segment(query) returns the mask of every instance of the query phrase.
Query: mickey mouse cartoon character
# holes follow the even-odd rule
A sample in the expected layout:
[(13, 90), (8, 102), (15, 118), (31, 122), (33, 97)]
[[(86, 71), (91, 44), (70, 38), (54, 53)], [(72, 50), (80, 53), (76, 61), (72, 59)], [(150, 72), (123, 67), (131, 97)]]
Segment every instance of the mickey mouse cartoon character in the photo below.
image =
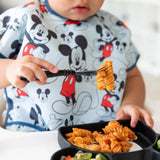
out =
[(50, 41), (52, 37), (56, 39), (57, 37), (56, 33), (52, 32), (54, 31), (47, 30), (45, 26), (42, 23), (40, 19), (36, 15), (32, 15), (31, 19), (35, 22), (34, 24), (31, 28), (28, 34), (27, 30), (25, 34), (29, 42), (24, 48), (23, 52), (23, 56), (30, 55), (35, 56), (39, 56), (40, 58), (44, 58), (47, 53), (49, 52), (49, 48), (47, 47), (46, 43)]
[[(45, 4), (45, 0), (39, 0), (40, 4), (40, 10), (43, 12), (47, 12), (47, 10)], [(31, 2), (27, 3), (23, 6), (26, 7), (32, 5), (36, 4), (34, 3), (36, 2)]]
[(10, 18), (11, 17), (7, 16), (2, 19), (4, 20), (0, 20), (0, 41), (1, 39), (8, 28), (9, 26), (8, 22), (9, 23)]
[[(68, 56), (69, 58), (69, 64), (71, 69), (74, 70), (81, 70), (85, 69), (86, 63), (86, 59), (85, 50), (87, 47), (87, 40), (82, 36), (80, 35), (75, 38), (75, 40), (76, 44), (78, 45), (73, 48), (69, 48), (71, 47), (67, 45), (61, 45), (59, 46), (59, 50), (64, 56)], [(81, 76), (68, 75), (70, 76), (65, 77), (64, 81), (63, 82), (62, 91), (61, 89), (61, 94), (66, 97), (66, 101), (68, 105), (70, 102), (71, 97), (72, 99), (73, 106), (76, 102), (75, 97), (75, 85), (76, 81), (79, 82), (83, 81)]]
[(42, 114), (40, 107), (36, 104), (35, 105), (31, 107), (30, 113), (30, 117), (34, 122), (35, 125), (37, 125), (37, 124), (44, 128), (45, 130), (49, 131), (50, 130), (44, 120)]
[(103, 106), (108, 113), (110, 107), (111, 112), (114, 112), (114, 107), (116, 104), (120, 99), (120, 98), (117, 94), (117, 92), (119, 92), (124, 89), (124, 81), (120, 81), (120, 83), (117, 79), (117, 74), (114, 74), (115, 83), (114, 90), (113, 92), (110, 92), (106, 90), (105, 89), (106, 93), (104, 96), (102, 100), (101, 106)]
[(43, 90), (39, 88), (37, 90), (38, 99), (39, 98), (41, 102), (46, 102), (48, 100), (48, 96), (50, 93), (50, 89), (46, 88), (47, 89)]
[(73, 38), (73, 34), (75, 33), (71, 32), (68, 32), (70, 33), (63, 33), (61, 34), (61, 38), (62, 38), (64, 42), (71, 43)]
[(103, 51), (103, 55), (100, 59), (100, 61), (103, 61), (105, 58), (110, 57), (113, 50), (113, 40), (114, 42), (117, 38), (113, 36), (113, 34), (112, 33), (106, 25), (103, 26), (105, 27), (103, 27), (99, 25), (97, 25), (96, 28), (97, 33), (101, 34), (100, 35), (100, 38), (97, 40), (99, 45), (99, 46), (98, 50), (101, 51)]
[(40, 10), (43, 12), (47, 12), (47, 9), (45, 5), (45, 0), (39, 0), (40, 2)]

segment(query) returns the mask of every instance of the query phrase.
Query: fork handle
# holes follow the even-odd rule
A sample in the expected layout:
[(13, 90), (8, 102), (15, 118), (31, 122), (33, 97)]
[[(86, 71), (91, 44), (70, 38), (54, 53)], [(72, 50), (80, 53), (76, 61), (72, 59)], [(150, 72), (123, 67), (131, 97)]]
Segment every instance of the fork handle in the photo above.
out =
[[(49, 71), (45, 71), (46, 74), (48, 78), (59, 76), (66, 76), (70, 75), (74, 75), (77, 73), (73, 70), (60, 70), (56, 73), (53, 73)], [(25, 77), (21, 76), (20, 75), (20, 79), (25, 81), (29, 83), (29, 79), (28, 81)], [(36, 78), (36, 82), (37, 81), (40, 79)]]
[(49, 79), (51, 77), (62, 76), (74, 75), (77, 73), (73, 70), (60, 70), (56, 73), (53, 73), (49, 71), (45, 71), (46, 74)]

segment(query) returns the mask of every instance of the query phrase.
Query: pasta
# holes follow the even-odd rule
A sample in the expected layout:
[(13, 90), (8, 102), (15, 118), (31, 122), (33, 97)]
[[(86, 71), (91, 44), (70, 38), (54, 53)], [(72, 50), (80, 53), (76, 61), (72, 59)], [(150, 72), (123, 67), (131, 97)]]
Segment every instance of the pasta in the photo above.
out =
[(103, 68), (105, 69), (98, 72), (97, 73), (96, 82), (97, 80), (97, 88), (100, 90), (105, 90), (105, 89), (109, 91), (113, 91), (114, 89), (114, 78), (112, 65), (112, 61), (105, 61), (103, 62), (105, 63), (100, 65), (101, 68), (105, 66), (107, 67)]
[(86, 129), (73, 128), (73, 132), (69, 133), (66, 134), (67, 140), (71, 143), (79, 147), (89, 150), (95, 151), (112, 153), (123, 152), (127, 152), (129, 151), (132, 144), (129, 142), (127, 141), (132, 141), (136, 139), (136, 136), (134, 132), (126, 126), (124, 128), (119, 122), (112, 120), (101, 130), (103, 131), (100, 132), (96, 131), (92, 132)]

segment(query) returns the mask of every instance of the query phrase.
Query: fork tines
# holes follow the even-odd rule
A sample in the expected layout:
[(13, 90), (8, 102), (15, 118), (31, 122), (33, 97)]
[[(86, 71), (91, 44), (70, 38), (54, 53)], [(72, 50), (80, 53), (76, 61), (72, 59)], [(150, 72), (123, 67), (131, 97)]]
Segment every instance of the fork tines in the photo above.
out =
[(107, 69), (108, 65), (107, 64), (105, 65), (96, 71), (98, 72), (105, 71)]

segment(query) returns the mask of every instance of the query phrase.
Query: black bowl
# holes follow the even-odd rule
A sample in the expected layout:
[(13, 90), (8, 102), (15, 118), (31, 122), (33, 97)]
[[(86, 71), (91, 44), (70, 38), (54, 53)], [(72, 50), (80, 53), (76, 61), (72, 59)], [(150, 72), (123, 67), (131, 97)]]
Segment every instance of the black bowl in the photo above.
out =
[[(130, 120), (121, 120), (119, 121), (118, 121), (121, 125), (129, 127), (132, 131), (136, 133), (137, 138), (134, 142), (138, 144), (142, 149), (144, 149), (150, 146), (156, 142), (157, 140), (157, 135), (150, 127), (139, 121), (137, 124), (138, 125), (134, 128), (131, 128), (130, 125)], [(87, 129), (93, 132), (94, 131), (102, 131), (102, 127), (103, 128), (109, 123), (107, 122), (101, 122), (99, 123), (94, 123), (88, 124), (78, 125), (63, 127), (59, 128), (58, 133), (58, 142), (61, 148), (64, 148), (74, 146), (74, 145), (67, 141), (66, 137), (65, 136), (66, 133), (72, 132), (72, 128), (80, 128)]]
[[(80, 150), (84, 152), (87, 152), (92, 153), (92, 157), (94, 157), (99, 153), (97, 152), (91, 151), (87, 151), (83, 149), (73, 148), (75, 147), (71, 148), (73, 147), (68, 147), (70, 148), (65, 148), (60, 150), (56, 152), (52, 155), (51, 160), (60, 160), (60, 159), (62, 155), (65, 156), (71, 155), (72, 157)], [(102, 154), (108, 159), (106, 160), (112, 160), (111, 156)]]
[[(150, 127), (140, 121), (139, 120), (135, 128), (131, 128), (130, 125), (130, 120), (120, 120), (118, 121), (121, 125), (129, 127), (135, 133), (137, 137), (133, 142), (137, 144), (141, 149), (133, 151), (120, 153), (108, 153), (100, 152), (108, 158), (108, 160), (155, 160), (160, 160), (160, 150), (159, 152), (156, 148), (156, 143), (160, 135), (156, 134)], [(72, 128), (80, 128), (89, 130), (93, 132), (94, 131), (102, 131), (102, 127), (103, 128), (110, 122), (102, 122), (98, 123), (92, 123), (88, 124), (78, 125), (63, 127), (59, 128), (58, 133), (58, 142), (60, 146), (62, 149), (57, 152), (53, 155), (51, 160), (59, 160), (58, 157), (60, 157), (62, 155), (71, 154), (72, 156), (79, 150), (81, 150), (85, 152), (90, 152), (94, 153), (94, 155), (99, 152), (90, 151), (76, 146), (67, 141), (66, 137), (65, 136), (66, 133), (72, 132)], [(55, 158), (56, 156), (57, 158), (57, 159)]]

